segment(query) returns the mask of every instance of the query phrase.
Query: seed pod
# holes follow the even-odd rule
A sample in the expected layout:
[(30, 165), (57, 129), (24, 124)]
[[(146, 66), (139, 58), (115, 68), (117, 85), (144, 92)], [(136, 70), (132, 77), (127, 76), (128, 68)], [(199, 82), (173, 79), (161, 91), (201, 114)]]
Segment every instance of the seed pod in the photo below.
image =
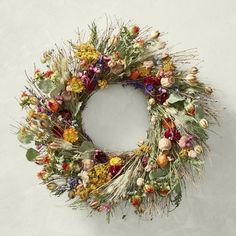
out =
[(197, 74), (199, 71), (197, 67), (193, 67), (190, 69), (190, 73), (193, 74)]
[(202, 146), (198, 145), (194, 147), (194, 149), (197, 154), (201, 154), (203, 151), (203, 150)]
[(160, 36), (160, 32), (158, 31), (153, 31), (150, 36), (150, 39), (156, 39)]
[(213, 93), (213, 89), (209, 86), (206, 86), (205, 89), (205, 93), (209, 95), (211, 95)]
[(57, 190), (55, 189), (59, 186), (54, 182), (52, 182), (48, 184), (47, 185), (48, 190), (52, 191)]
[(39, 156), (35, 158), (34, 161), (35, 163), (39, 165), (43, 165), (44, 163), (44, 157), (40, 156)]
[(93, 201), (89, 204), (92, 209), (97, 209), (100, 205), (101, 204), (97, 201)]
[(159, 154), (157, 157), (157, 160), (156, 161), (158, 166), (162, 168), (166, 167), (168, 165), (169, 161), (168, 156), (167, 158), (167, 154), (161, 153), (163, 154)]
[(207, 120), (205, 119), (201, 119), (199, 122), (200, 127), (204, 129), (208, 128), (209, 125)]
[(71, 191), (69, 191), (68, 195), (69, 199), (73, 199), (75, 197), (75, 193), (72, 189)]

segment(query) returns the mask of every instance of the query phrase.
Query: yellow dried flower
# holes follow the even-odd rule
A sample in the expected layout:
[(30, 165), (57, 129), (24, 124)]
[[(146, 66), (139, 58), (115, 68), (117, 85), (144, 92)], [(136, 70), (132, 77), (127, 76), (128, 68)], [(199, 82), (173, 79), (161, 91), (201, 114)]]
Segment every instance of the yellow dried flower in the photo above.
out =
[(152, 68), (148, 68), (144, 67), (142, 64), (138, 66), (137, 69), (139, 72), (139, 74), (142, 78), (143, 77), (150, 75), (151, 69)]
[(82, 43), (82, 44), (75, 46), (74, 45), (75, 51), (75, 56), (81, 60), (82, 62), (83, 60), (86, 61), (88, 63), (95, 63), (98, 59), (100, 54), (95, 48), (95, 47), (88, 43)]
[(146, 143), (143, 144), (135, 150), (134, 151), (134, 155), (139, 156), (144, 154), (152, 152), (151, 151), (151, 147)]
[(122, 159), (119, 157), (111, 157), (110, 161), (109, 162), (110, 166), (118, 166), (122, 165)]
[(102, 89), (109, 87), (108, 86), (107, 80), (103, 79), (104, 80), (99, 80), (98, 82), (98, 86)]
[(183, 150), (182, 148), (179, 152), (179, 156), (182, 157), (188, 156), (188, 150), (183, 148)]
[(84, 89), (84, 87), (83, 83), (80, 78), (74, 77), (70, 80), (69, 84), (71, 88), (72, 91), (76, 93), (81, 93)]
[(73, 127), (71, 127), (69, 128), (64, 130), (63, 136), (64, 140), (69, 141), (67, 142), (73, 143), (77, 141), (78, 139), (78, 134), (77, 130)]

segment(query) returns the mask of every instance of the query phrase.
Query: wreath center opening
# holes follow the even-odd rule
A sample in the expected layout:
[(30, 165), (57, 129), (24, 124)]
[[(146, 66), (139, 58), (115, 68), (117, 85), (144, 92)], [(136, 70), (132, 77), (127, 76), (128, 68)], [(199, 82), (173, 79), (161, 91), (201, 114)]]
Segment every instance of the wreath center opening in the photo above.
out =
[(149, 116), (147, 110), (147, 102), (142, 92), (130, 87), (123, 87), (117, 84), (118, 85), (111, 85), (106, 89), (97, 91), (88, 101), (82, 114), (83, 124), (83, 128), (95, 144), (100, 148), (106, 151), (126, 151), (131, 150), (137, 147), (137, 143), (138, 141), (146, 138), (146, 132), (149, 126)]

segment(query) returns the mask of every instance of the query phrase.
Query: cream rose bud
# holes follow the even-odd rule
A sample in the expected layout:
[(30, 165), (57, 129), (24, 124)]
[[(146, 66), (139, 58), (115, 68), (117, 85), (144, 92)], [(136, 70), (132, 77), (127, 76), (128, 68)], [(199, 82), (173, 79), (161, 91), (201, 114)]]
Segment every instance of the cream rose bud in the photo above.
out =
[(142, 178), (138, 178), (136, 183), (137, 183), (138, 186), (140, 186), (144, 185), (144, 179)]
[(162, 87), (166, 88), (170, 88), (175, 82), (175, 81), (174, 77), (164, 77), (161, 79), (161, 83)]
[(203, 151), (203, 150), (202, 146), (198, 145), (194, 147), (194, 149), (197, 154), (201, 154)]
[(166, 138), (163, 138), (159, 140), (158, 146), (161, 151), (169, 151), (171, 149), (172, 145), (171, 141), (170, 140)]
[(83, 162), (83, 168), (84, 170), (88, 170), (92, 169), (94, 165), (94, 161), (89, 159), (84, 159)]
[(197, 152), (195, 150), (191, 150), (188, 152), (188, 156), (192, 158), (196, 158), (197, 156)]
[(209, 125), (207, 120), (205, 119), (201, 119), (199, 122), (200, 127), (204, 129), (208, 128)]
[(150, 39), (155, 39), (159, 37), (160, 36), (160, 32), (158, 31), (153, 31), (150, 36)]
[(151, 61), (145, 61), (143, 62), (143, 66), (147, 69), (148, 69), (152, 68), (154, 64), (153, 61), (149, 60)]
[(150, 98), (148, 101), (148, 104), (152, 106), (153, 105), (156, 103), (154, 98)]
[(146, 173), (147, 172), (150, 172), (152, 170), (152, 166), (151, 165), (147, 165), (145, 168)]

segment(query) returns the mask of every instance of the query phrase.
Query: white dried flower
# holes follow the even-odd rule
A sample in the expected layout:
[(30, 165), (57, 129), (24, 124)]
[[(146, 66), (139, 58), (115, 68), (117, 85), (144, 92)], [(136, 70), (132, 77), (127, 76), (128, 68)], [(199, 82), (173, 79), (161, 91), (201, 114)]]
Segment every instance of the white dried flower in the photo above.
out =
[(138, 186), (140, 186), (144, 185), (144, 179), (142, 178), (138, 178), (136, 183), (137, 183)]
[(195, 150), (192, 150), (188, 151), (188, 156), (192, 158), (196, 158), (197, 156), (197, 152)]
[(154, 98), (150, 98), (148, 101), (148, 104), (152, 106), (153, 105), (156, 103)]
[(166, 138), (163, 138), (159, 140), (158, 146), (161, 151), (169, 151), (171, 149), (172, 145), (171, 141), (170, 140)]

